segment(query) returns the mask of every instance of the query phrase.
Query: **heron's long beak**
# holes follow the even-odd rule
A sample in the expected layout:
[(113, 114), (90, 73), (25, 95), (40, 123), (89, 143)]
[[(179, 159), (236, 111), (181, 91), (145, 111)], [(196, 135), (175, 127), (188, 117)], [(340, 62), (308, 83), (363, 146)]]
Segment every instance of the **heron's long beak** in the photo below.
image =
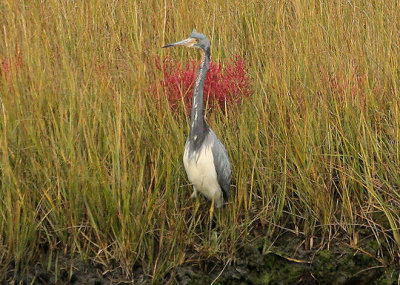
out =
[(198, 42), (197, 41), (195, 38), (190, 38), (190, 37), (186, 39), (175, 43), (168, 44), (162, 47), (163, 48), (165, 48), (178, 45), (182, 45), (187, 47), (191, 47)]

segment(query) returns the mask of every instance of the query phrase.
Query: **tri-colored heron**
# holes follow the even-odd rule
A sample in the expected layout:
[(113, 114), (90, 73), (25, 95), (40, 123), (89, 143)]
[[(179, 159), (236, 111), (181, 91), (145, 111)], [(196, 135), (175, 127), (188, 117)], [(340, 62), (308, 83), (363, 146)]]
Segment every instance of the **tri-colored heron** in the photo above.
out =
[(210, 41), (206, 36), (193, 30), (189, 38), (181, 41), (163, 46), (163, 48), (181, 45), (188, 47), (200, 49), (202, 57), (195, 82), (192, 103), (190, 132), (185, 145), (183, 160), (184, 166), (189, 180), (193, 186), (192, 198), (197, 197), (197, 192), (201, 193), (210, 200), (213, 200), (216, 208), (222, 207), (230, 192), (231, 172), (231, 168), (228, 154), (226, 149), (211, 128), (206, 123), (204, 117), (204, 104), (203, 100), (204, 94), (204, 83), (209, 68), (210, 58)]

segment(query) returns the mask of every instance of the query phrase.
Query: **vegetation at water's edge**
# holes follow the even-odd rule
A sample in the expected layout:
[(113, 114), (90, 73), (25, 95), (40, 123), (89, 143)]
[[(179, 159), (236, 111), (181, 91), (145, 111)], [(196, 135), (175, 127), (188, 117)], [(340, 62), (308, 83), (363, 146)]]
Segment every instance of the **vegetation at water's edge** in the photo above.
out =
[[(177, 267), (213, 259), (225, 264), (235, 261), (243, 244), (259, 238), (270, 244), (285, 232), (291, 232), (301, 240), (300, 247), (324, 252), (337, 240), (369, 256), (383, 266), (395, 265), (399, 260), (400, 190), (400, 93), (400, 22), (398, 1), (216, 1), (199, 4), (195, 1), (15, 1), (4, 0), (0, 4), (0, 276), (12, 267), (23, 272), (26, 265), (36, 262), (42, 253), (62, 252), (112, 268), (119, 267), (130, 277), (139, 265), (144, 275), (155, 281), (172, 280)], [(164, 94), (163, 84), (164, 74), (154, 63), (154, 56), (168, 57), (180, 62), (200, 58), (197, 51), (183, 48), (161, 49), (161, 45), (186, 38), (194, 28), (210, 37), (213, 61), (222, 63), (236, 54), (245, 60), (251, 80), (251, 98), (207, 113), (207, 120), (227, 147), (233, 167), (232, 195), (227, 206), (210, 217), (208, 202), (203, 199), (189, 200), (191, 189), (182, 166), (183, 147), (188, 130), (188, 120), (183, 103), (172, 111)], [(375, 239), (373, 255), (361, 241), (366, 235)], [(296, 250), (284, 256), (296, 259)]]

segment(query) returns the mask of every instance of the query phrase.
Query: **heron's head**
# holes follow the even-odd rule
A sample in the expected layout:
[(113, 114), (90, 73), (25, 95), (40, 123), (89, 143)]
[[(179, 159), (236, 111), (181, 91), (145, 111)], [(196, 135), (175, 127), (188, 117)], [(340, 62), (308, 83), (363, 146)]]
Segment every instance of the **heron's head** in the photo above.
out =
[(194, 29), (191, 34), (187, 39), (177, 42), (163, 46), (162, 48), (165, 48), (178, 45), (182, 45), (187, 47), (196, 48), (200, 48), (204, 50), (208, 50), (210, 46), (210, 42), (206, 36), (200, 33), (199, 33)]

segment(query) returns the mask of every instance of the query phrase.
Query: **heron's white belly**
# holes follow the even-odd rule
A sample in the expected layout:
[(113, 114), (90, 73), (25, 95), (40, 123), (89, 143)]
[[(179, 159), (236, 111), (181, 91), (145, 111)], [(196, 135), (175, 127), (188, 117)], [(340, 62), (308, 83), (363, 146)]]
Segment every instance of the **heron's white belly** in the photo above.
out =
[(185, 150), (183, 160), (184, 166), (189, 180), (198, 191), (211, 200), (214, 199), (217, 206), (222, 205), (223, 201), (222, 192), (218, 182), (217, 175), (215, 168), (213, 156), (211, 146), (204, 145), (199, 151), (197, 155), (189, 156), (188, 147), (185, 147)]

